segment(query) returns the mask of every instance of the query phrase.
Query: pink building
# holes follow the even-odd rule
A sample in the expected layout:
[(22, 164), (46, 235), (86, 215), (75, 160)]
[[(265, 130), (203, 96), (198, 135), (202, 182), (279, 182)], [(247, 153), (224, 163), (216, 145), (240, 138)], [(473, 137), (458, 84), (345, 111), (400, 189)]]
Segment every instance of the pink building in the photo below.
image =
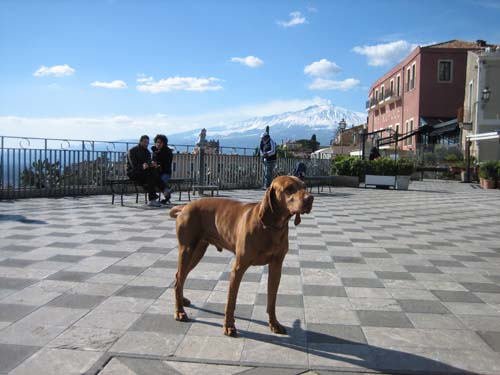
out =
[[(467, 60), (467, 51), (472, 50), (482, 50), (489, 45), (484, 41), (471, 42), (456, 40), (449, 41), (415, 49), (401, 62), (376, 81), (371, 87), (369, 93), (369, 99), (366, 104), (368, 115), (368, 133), (384, 129), (398, 130), (398, 134), (407, 134), (417, 130), (422, 130), (401, 141), (397, 148), (408, 151), (416, 151), (416, 143), (460, 143), (460, 133), (456, 119), (458, 111), (463, 107)], [(389, 136), (391, 131), (381, 132), (381, 137)]]

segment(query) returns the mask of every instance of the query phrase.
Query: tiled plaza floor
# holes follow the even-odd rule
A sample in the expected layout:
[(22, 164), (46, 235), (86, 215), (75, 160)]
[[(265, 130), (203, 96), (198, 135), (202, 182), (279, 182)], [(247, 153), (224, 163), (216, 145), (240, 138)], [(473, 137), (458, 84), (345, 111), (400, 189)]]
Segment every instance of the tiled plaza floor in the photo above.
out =
[[(134, 197), (126, 197), (126, 206), (111, 205), (109, 196), (0, 202), (0, 374), (212, 374), (291, 374), (342, 371), (402, 373), (459, 373), (500, 374), (500, 190), (484, 191), (475, 185), (429, 181), (412, 183), (410, 191), (336, 188), (330, 193), (317, 194), (312, 214), (304, 216), (300, 227), (290, 226), (290, 251), (286, 258), (278, 298), (277, 316), (288, 329), (289, 335), (277, 336), (268, 331), (265, 301), (267, 273), (265, 267), (252, 267), (245, 276), (238, 297), (237, 318), (238, 338), (223, 337), (221, 325), (233, 254), (210, 249), (188, 279), (185, 293), (194, 305), (187, 309), (191, 322), (180, 323), (173, 320), (173, 294), (171, 288), (178, 262), (174, 225), (166, 209), (151, 209), (134, 203)], [(260, 200), (263, 191), (223, 191), (222, 195), (244, 200)]]

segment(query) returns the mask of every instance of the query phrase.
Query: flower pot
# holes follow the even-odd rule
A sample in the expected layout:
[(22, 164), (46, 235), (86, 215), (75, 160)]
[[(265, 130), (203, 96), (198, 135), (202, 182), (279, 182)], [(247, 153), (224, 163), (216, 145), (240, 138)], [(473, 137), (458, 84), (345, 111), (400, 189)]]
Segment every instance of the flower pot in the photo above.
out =
[(407, 176), (400, 175), (396, 176), (396, 189), (401, 190), (408, 190), (410, 182), (410, 176)]
[(496, 184), (496, 181), (491, 179), (488, 179), (480, 178), (480, 186), (484, 189), (494, 189)]

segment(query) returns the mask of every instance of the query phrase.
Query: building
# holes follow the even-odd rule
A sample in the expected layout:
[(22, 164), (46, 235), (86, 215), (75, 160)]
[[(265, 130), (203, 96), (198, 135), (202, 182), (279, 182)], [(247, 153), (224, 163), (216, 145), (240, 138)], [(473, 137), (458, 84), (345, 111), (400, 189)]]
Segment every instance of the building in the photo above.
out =
[[(464, 151), (466, 147), (466, 137), (481, 134), (496, 132), (500, 131), (500, 47), (494, 48), (487, 48), (481, 51), (469, 51), (467, 57), (467, 66), (465, 86), (465, 96), (463, 105), (464, 111), (463, 110), (462, 129), (463, 132), (462, 143)], [(478, 137), (484, 139), (480, 141), (475, 140), (471, 144), (471, 155), (475, 157), (477, 161), (492, 160), (500, 160), (500, 144), (496, 138), (487, 139), (489, 137)]]
[[(466, 79), (467, 55), (469, 51), (481, 51), (488, 47), (493, 47), (482, 40), (471, 42), (455, 40), (416, 48), (401, 62), (372, 84), (369, 93), (369, 99), (366, 104), (368, 115), (368, 133), (389, 129), (373, 136), (376, 140), (377, 136), (382, 138), (391, 136), (397, 131), (399, 135), (405, 134), (409, 136), (397, 145), (400, 150), (412, 152), (417, 151), (417, 144), (455, 144), (460, 143), (460, 131), (457, 120), (457, 114), (464, 102), (464, 90)], [(394, 148), (393, 144), (387, 147)]]

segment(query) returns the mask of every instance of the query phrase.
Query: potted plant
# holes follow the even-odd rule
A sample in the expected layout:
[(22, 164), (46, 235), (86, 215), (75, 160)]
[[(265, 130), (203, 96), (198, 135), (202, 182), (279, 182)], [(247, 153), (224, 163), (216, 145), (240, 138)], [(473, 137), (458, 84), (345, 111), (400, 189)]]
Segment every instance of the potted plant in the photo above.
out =
[(390, 158), (385, 157), (383, 158), (379, 158), (368, 162), (366, 170), (365, 183), (365, 187), (369, 185), (380, 187), (396, 187), (396, 162)]
[(410, 182), (410, 177), (415, 171), (414, 161), (408, 158), (403, 158), (399, 160), (398, 159), (397, 164), (396, 189), (400, 190), (408, 190)]
[(496, 182), (498, 178), (498, 161), (486, 161), (481, 163), (479, 167), (480, 186), (484, 189), (491, 189), (495, 188)]

